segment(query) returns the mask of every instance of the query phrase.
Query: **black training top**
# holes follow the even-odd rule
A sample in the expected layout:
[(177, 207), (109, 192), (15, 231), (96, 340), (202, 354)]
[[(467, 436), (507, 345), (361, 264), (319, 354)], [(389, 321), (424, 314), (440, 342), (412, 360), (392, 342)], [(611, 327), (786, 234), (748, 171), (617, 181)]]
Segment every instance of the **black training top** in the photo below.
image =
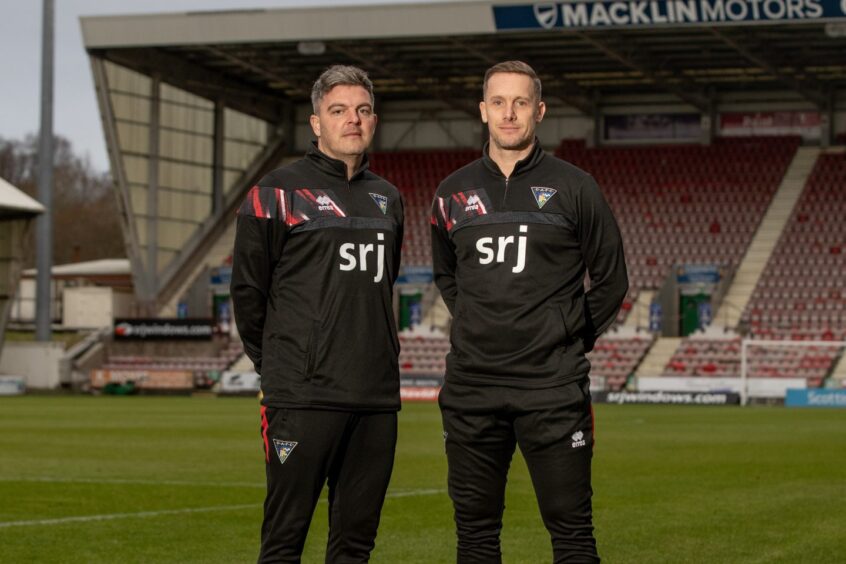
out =
[(349, 181), (344, 163), (324, 155), (314, 145), (303, 159), (269, 173), (248, 194), (238, 213), (231, 288), (236, 322), (247, 353), (262, 378), (263, 404), (275, 407), (319, 408), (363, 410), (400, 408), (398, 360), (399, 345), (392, 307), (392, 288), (399, 270), (403, 231), (403, 205), (397, 188), (367, 169), (367, 158)]
[[(435, 281), (453, 317), (451, 336), (452, 351), (447, 356), (447, 380), (472, 384), (491, 384), (527, 388), (541, 388), (564, 384), (585, 377), (591, 366), (584, 353), (591, 350), (597, 337), (612, 323), (629, 288), (620, 231), (610, 209), (592, 177), (572, 164), (545, 154), (536, 138), (531, 154), (517, 163), (510, 177), (506, 178), (484, 148), (484, 156), (453, 173), (440, 184), (433, 202), (431, 223)], [(590, 291), (584, 292), (585, 271), (590, 274)]]

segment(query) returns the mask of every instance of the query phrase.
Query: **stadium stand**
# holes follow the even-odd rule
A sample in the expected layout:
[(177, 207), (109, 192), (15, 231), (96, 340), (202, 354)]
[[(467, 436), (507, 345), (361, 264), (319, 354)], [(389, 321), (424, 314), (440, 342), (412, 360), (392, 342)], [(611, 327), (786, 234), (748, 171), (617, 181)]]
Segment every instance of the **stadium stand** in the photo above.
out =
[[(641, 289), (656, 289), (663, 283), (669, 269), (674, 263), (711, 262), (736, 266), (742, 257), (799, 144), (799, 137), (719, 139), (713, 146), (689, 145), (663, 145), (587, 148), (582, 140), (563, 140), (555, 154), (593, 173), (615, 212), (623, 232), (630, 274), (631, 289), (618, 319), (622, 323)], [(408, 265), (430, 265), (428, 217), (432, 194), (442, 178), (479, 155), (474, 149), (453, 151), (427, 151), (383, 152), (372, 155), (371, 168), (399, 186), (405, 200), (407, 221), (403, 260)], [(649, 337), (607, 337), (600, 340), (591, 356), (594, 374), (604, 376), (610, 389), (621, 390), (654, 341)], [(403, 375), (443, 373), (443, 357), (450, 348), (447, 338), (405, 338), (400, 363)]]
[[(628, 377), (632, 374), (653, 341), (651, 337), (638, 336), (634, 337), (610, 335), (599, 340), (594, 349), (588, 356), (592, 366), (592, 375), (604, 377), (611, 390), (619, 390), (626, 384)], [(442, 376), (445, 371), (445, 357), (450, 349), (449, 339), (443, 336), (427, 335), (401, 335), (400, 340), (401, 344), (400, 363), (401, 372), (405, 377), (422, 376)]]
[[(617, 322), (622, 323), (641, 290), (659, 288), (672, 264), (688, 262), (717, 263), (738, 266), (801, 140), (796, 136), (718, 139), (713, 145), (658, 145), (588, 148), (582, 140), (562, 140), (555, 154), (594, 174), (616, 215), (625, 241), (631, 288)], [(751, 322), (756, 338), (843, 338), (846, 295), (834, 287), (844, 274), (844, 253), (838, 253), (838, 245), (817, 245), (813, 255), (801, 251), (806, 239), (788, 233), (832, 234), (845, 247), (844, 223), (836, 221), (846, 209), (825, 207), (833, 191), (844, 184), (844, 154), (821, 157), (800, 204), (743, 319)], [(371, 169), (395, 183), (403, 194), (407, 217), (403, 264), (415, 266), (431, 265), (428, 222), (432, 195), (441, 179), (479, 156), (477, 149), (377, 152), (371, 155)], [(740, 376), (740, 337), (684, 339), (663, 372), (669, 375), (704, 376)], [(814, 387), (825, 379), (838, 355), (834, 349), (782, 349), (765, 355), (754, 350), (750, 356), (750, 376), (802, 376)], [(590, 357), (595, 375), (604, 377), (609, 390), (621, 390), (653, 344), (652, 337), (610, 335), (600, 339)], [(400, 368), (404, 376), (443, 375), (449, 344), (447, 336), (401, 336)], [(768, 328), (777, 325), (791, 328), (788, 332)]]
[(218, 380), (221, 373), (232, 365), (244, 353), (240, 340), (221, 339), (211, 343), (188, 344), (184, 343), (168, 343), (159, 350), (150, 350), (156, 348), (144, 343), (110, 343), (108, 355), (101, 369), (116, 373), (141, 372), (162, 372), (187, 371), (192, 372), (195, 386), (201, 388), (209, 387)]
[(846, 152), (821, 154), (797, 205), (757, 286), (742, 318), (754, 337), (766, 339), (807, 339), (840, 340), (846, 339), (846, 288), (842, 285), (846, 275), (846, 224), (843, 220), (846, 215)]
[[(731, 332), (742, 318), (754, 337), (843, 339), (844, 331), (843, 253), (842, 202), (827, 207), (821, 199), (833, 196), (843, 176), (817, 171), (802, 198), (819, 191), (817, 206), (788, 221), (813, 163), (837, 129), (837, 143), (846, 143), (838, 72), (812, 73), (822, 60), (832, 69), (845, 69), (842, 46), (832, 37), (825, 17), (800, 21), (714, 21), (705, 26), (625, 25), (626, 42), (616, 24), (573, 34), (540, 15), (553, 13), (548, 5), (524, 6), (527, 21), (520, 23), (505, 16), (491, 29), (491, 11), (503, 8), (487, 2), (422, 3), (410, 7), (384, 6), (362, 20), (355, 7), (166, 14), (156, 18), (125, 16), (82, 18), (85, 45), (90, 57), (112, 168), (139, 303), (165, 317), (176, 317), (180, 305), (203, 290), (209, 270), (222, 266), (233, 242), (231, 219), (244, 190), (280, 161), (300, 155), (312, 139), (307, 127), (296, 125), (309, 106), (307, 83), (329, 64), (342, 61), (365, 65), (377, 86), (381, 124), (370, 167), (398, 185), (406, 201), (406, 227), (403, 265), (419, 268), (406, 272), (409, 286), (416, 286), (429, 263), (429, 206), (434, 189), (446, 175), (478, 156), (479, 129), (477, 104), (483, 72), (500, 53), (518, 52), (543, 71), (549, 106), (544, 131), (596, 140), (600, 148), (587, 147), (584, 141), (562, 140), (556, 154), (594, 174), (614, 210), (624, 233), (631, 288), (618, 319), (620, 332), (603, 337), (590, 357), (611, 387), (623, 386), (633, 365), (640, 375), (657, 376), (670, 361), (685, 363), (682, 372), (711, 374), (709, 361), (685, 355), (676, 336), (632, 341), (650, 317), (649, 305), (674, 263), (717, 263), (734, 270), (733, 279), (712, 317)], [(403, 371), (442, 373), (448, 338), (403, 337)], [(681, 114), (675, 134), (695, 143), (650, 141), (656, 130), (634, 124), (651, 117)], [(423, 294), (423, 326), (442, 330), (449, 324), (445, 307), (426, 309), (434, 290), (413, 288)], [(716, 351), (714, 374), (740, 361), (731, 344)], [(778, 54), (763, 56), (775, 44), (796, 58), (779, 73)], [(791, 348), (777, 368), (794, 361), (798, 369), (809, 352)], [(613, 117), (634, 120), (613, 135)], [(624, 43), (635, 40), (640, 57), (631, 58)], [(383, 21), (402, 22), (385, 35)], [(471, 149), (431, 150), (426, 147), (475, 147)], [(303, 51), (324, 44), (325, 53)], [(679, 58), (678, 44), (691, 47)], [(682, 118), (693, 111), (699, 119)]]
[(370, 168), (376, 173), (386, 178), (400, 189), (404, 200), (406, 218), (403, 251), (403, 264), (413, 266), (431, 265), (430, 232), (429, 220), (432, 198), (439, 183), (452, 172), (479, 157), (480, 151), (473, 149), (463, 150), (376, 152), (370, 156)]
[(675, 263), (715, 263), (737, 267), (800, 142), (799, 136), (780, 137), (720, 138), (712, 145), (660, 145), (587, 148), (582, 140), (563, 140), (555, 154), (593, 174), (614, 211), (623, 234), (630, 280), (630, 290), (617, 321), (624, 319), (642, 289), (657, 289), (664, 281), (669, 268)]
[[(397, 185), (403, 195), (406, 207), (406, 230), (403, 251), (403, 264), (418, 266), (431, 264), (429, 221), (431, 201), (435, 190), (440, 181), (451, 173), (479, 156), (478, 150), (457, 150), (453, 151), (413, 151), (389, 153), (383, 152), (371, 155), (371, 169)], [(651, 344), (652, 339), (643, 337), (612, 337), (600, 339), (590, 357), (595, 373), (604, 377), (611, 388), (617, 390), (623, 387)], [(445, 370), (445, 357), (450, 347), (448, 338), (435, 336), (401, 336), (400, 368), (403, 376), (437, 375), (442, 376)]]
[[(806, 378), (809, 387), (819, 387), (830, 372), (838, 353), (835, 348), (819, 347), (797, 348), (766, 348), (750, 347), (749, 352), (748, 377), (783, 378)], [(730, 377), (739, 377), (741, 368), (741, 337), (718, 338), (704, 337), (691, 337), (682, 340), (681, 344), (665, 368), (665, 374), (675, 376)]]
[(591, 375), (604, 377), (607, 388), (612, 391), (619, 391), (624, 387), (654, 341), (652, 337), (636, 336), (617, 336), (612, 334), (603, 337), (598, 340), (593, 351), (587, 355), (591, 363)]
[(401, 351), (399, 361), (401, 373), (405, 376), (443, 376), (445, 369), (445, 358), (450, 348), (450, 344), (448, 338), (444, 336), (428, 335), (408, 335), (400, 334)]

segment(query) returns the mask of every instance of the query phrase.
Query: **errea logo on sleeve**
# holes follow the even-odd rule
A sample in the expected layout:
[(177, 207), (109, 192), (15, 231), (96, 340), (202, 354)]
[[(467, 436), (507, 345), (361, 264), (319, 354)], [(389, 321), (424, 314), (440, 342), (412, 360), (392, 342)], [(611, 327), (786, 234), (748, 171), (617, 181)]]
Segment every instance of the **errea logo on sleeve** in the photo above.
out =
[(481, 200), (478, 195), (474, 194), (468, 197), (464, 212), (477, 211), (480, 209), (480, 206), (484, 207)]
[(318, 204), (318, 209), (321, 211), (334, 211), (335, 208), (333, 200), (329, 197), (325, 195), (319, 195), (316, 200)]

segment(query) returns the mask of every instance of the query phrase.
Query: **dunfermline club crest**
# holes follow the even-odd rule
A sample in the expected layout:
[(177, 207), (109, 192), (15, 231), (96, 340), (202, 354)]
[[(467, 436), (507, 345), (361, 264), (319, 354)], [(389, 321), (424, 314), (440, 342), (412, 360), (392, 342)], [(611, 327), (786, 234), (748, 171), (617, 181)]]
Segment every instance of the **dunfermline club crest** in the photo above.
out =
[(539, 209), (541, 209), (553, 195), (557, 193), (556, 189), (545, 187), (531, 187), (534, 196)]
[(383, 214), (387, 214), (387, 204), (388, 198), (384, 195), (373, 193), (368, 193), (379, 207)]
[(275, 449), (280, 460), (280, 463), (284, 464), (287, 459), (298, 443), (293, 441), (285, 441), (279, 440), (274, 438), (273, 441)]

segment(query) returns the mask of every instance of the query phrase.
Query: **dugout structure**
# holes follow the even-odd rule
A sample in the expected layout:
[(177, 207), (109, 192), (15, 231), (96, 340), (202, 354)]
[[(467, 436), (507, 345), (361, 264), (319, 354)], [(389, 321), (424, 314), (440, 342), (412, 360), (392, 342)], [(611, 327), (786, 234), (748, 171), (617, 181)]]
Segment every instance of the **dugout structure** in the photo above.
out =
[[(234, 212), (245, 191), (266, 171), (302, 153), (312, 137), (307, 125), (309, 89), (316, 76), (331, 63), (356, 64), (368, 70), (375, 83), (380, 124), (374, 150), (479, 147), (484, 136), (477, 110), (484, 70), (506, 59), (524, 59), (540, 73), (549, 112), (538, 133), (545, 147), (556, 147), (562, 138), (583, 138), (591, 144), (654, 141), (654, 117), (663, 124), (661, 142), (711, 142), (726, 114), (736, 112), (803, 112), (818, 119), (816, 141), (825, 147), (846, 124), (846, 3), (839, 0), (606, 0), (581, 2), (457, 2), (138, 15), (81, 18), (84, 40), (90, 58), (136, 292), (148, 314), (174, 315), (177, 300), (208, 265), (203, 263), (231, 226)], [(612, 139), (611, 130), (633, 117), (641, 121), (629, 140)]]
[(5, 180), (0, 177), (0, 351), (2, 351), (6, 328), (21, 276), (24, 260), (28, 252), (28, 237), (34, 224), (34, 219), (46, 210), (41, 204)]

